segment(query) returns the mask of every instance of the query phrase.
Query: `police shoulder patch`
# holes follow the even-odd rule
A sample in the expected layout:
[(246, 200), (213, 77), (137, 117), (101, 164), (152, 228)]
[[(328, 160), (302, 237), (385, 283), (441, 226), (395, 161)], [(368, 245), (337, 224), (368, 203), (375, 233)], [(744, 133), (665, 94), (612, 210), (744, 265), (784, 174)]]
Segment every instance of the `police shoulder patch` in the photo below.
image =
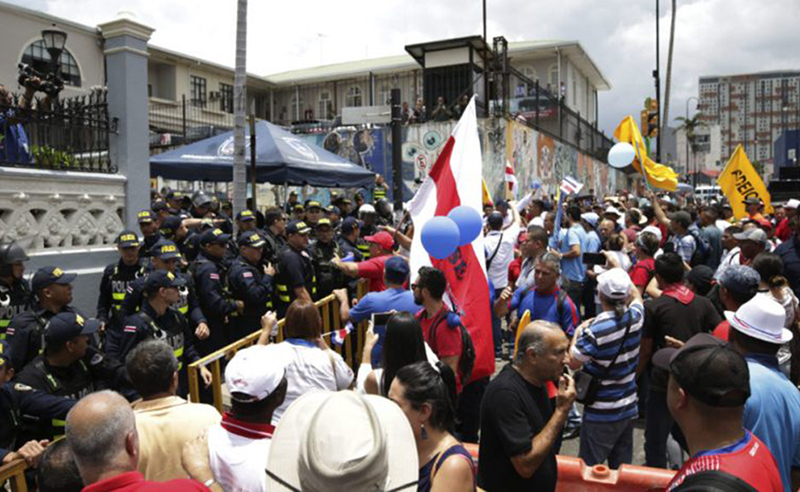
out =
[(243, 274), (243, 277), (246, 278), (252, 278), (253, 275), (252, 272), (245, 271)]
[(27, 385), (21, 383), (17, 383), (13, 386), (15, 391), (24, 392), (32, 391), (34, 389), (33, 388)]

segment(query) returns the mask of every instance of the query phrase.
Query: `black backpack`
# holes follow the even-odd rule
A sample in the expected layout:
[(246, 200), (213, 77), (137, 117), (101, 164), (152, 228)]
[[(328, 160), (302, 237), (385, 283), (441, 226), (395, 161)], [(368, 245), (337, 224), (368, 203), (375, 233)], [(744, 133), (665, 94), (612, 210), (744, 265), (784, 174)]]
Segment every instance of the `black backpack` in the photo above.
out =
[(445, 314), (437, 316), (433, 321), (430, 333), (430, 345), (435, 346), (435, 342), (436, 332), (439, 326), (443, 321), (447, 323), (450, 328), (455, 327), (450, 321), (458, 320), (457, 326), (460, 331), (462, 344), (462, 351), (458, 368), (461, 375), (461, 381), (462, 387), (466, 385), (474, 368), (476, 356), (475, 348), (470, 334), (461, 322), (456, 313), (448, 310)]
[(693, 267), (706, 264), (711, 252), (710, 244), (707, 239), (703, 237), (701, 231), (696, 226), (692, 225), (687, 232), (694, 238), (696, 246), (690, 261), (690, 266)]

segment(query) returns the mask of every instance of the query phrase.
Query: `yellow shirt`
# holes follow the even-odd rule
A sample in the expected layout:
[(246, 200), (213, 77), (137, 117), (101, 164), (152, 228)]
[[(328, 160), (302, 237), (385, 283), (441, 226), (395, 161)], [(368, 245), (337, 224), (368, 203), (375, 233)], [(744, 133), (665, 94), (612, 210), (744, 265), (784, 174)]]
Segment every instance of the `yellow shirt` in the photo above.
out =
[(162, 481), (188, 477), (181, 464), (181, 451), (184, 444), (212, 426), (219, 424), (221, 416), (212, 405), (190, 403), (178, 396), (172, 396), (149, 401), (138, 401), (133, 404), (140, 447), (140, 455), (138, 469), (147, 480)]

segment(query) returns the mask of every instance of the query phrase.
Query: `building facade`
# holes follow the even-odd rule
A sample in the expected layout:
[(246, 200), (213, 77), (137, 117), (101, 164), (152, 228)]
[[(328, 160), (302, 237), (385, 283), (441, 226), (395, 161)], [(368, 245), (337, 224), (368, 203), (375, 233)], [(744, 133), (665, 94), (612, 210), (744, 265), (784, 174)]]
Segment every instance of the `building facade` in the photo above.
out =
[(765, 172), (770, 172), (775, 159), (774, 143), (783, 132), (800, 128), (800, 71), (773, 71), (757, 73), (723, 76), (705, 76), (699, 78), (699, 100), (698, 109), (709, 128), (700, 131), (713, 140), (714, 127), (719, 126), (720, 154), (715, 156), (710, 147), (703, 161), (717, 163), (717, 169), (721, 169), (737, 145), (741, 144), (751, 161), (765, 164)]

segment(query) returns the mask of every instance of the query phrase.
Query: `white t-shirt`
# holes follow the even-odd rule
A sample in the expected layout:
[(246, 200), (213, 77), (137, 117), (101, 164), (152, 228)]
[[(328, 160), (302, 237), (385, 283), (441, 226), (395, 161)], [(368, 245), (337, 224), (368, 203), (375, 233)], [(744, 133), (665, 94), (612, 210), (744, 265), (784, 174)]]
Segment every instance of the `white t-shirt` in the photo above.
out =
[(276, 426), (289, 405), (302, 395), (314, 389), (336, 391), (348, 388), (352, 382), (354, 377), (353, 372), (340, 355), (332, 351), (324, 351), (308, 340), (290, 339), (279, 344), (291, 352), (290, 357), (292, 361), (285, 369), (286, 377), (288, 384), (287, 393), (284, 403), (273, 412), (272, 424)]
[[(225, 491), (234, 492), (263, 492), (267, 490), (265, 469), (267, 465), (273, 428), (260, 430), (251, 429), (249, 425), (240, 425), (235, 422), (230, 422), (226, 416), (221, 424), (213, 426), (208, 431), (209, 464), (215, 480), (222, 486)], [(223, 425), (227, 426), (231, 430), (227, 430)], [(253, 438), (260, 433), (259, 438)], [(250, 434), (254, 437), (244, 437)]]
[[(365, 383), (367, 378), (370, 373), (374, 373), (376, 378), (379, 394), (383, 394), (383, 390), (382, 386), (383, 380), (383, 368), (378, 368), (372, 369), (371, 363), (369, 362), (362, 362), (359, 368), (356, 386), (357, 391), (362, 394), (367, 394), (365, 387)], [(426, 342), (424, 342), (427, 359), (430, 364), (435, 367), (439, 359)]]
[(487, 262), (493, 257), (488, 269), (488, 276), (496, 289), (502, 289), (508, 285), (508, 268), (514, 256), (514, 245), (519, 235), (519, 226), (514, 225), (502, 231), (491, 231), (485, 236), (484, 243), (484, 249)]

